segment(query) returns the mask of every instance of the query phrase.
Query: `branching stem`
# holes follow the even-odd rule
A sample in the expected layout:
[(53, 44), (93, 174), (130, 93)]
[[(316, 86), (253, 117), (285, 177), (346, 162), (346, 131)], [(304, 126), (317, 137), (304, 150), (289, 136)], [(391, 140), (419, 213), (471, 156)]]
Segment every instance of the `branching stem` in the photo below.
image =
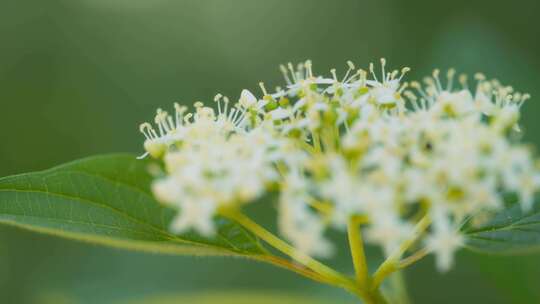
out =
[(231, 209), (220, 210), (220, 214), (238, 223), (264, 241), (279, 251), (293, 259), (294, 260), (308, 269), (301, 268), (278, 257), (270, 256), (259, 259), (270, 262), (282, 267), (288, 268), (298, 273), (316, 281), (343, 288), (355, 295), (364, 300), (366, 304), (387, 304), (386, 300), (379, 289), (372, 289), (360, 287), (357, 282), (325, 265), (309, 256), (300, 252), (278, 237), (253, 221), (248, 217), (236, 210)]
[(347, 229), (348, 229), (348, 236), (350, 249), (354, 267), (356, 275), (356, 279), (360, 287), (366, 289), (368, 288), (370, 278), (369, 277), (369, 273), (365, 255), (364, 245), (360, 229), (360, 224), (367, 222), (367, 219), (364, 217), (354, 216), (350, 218)]
[(373, 277), (373, 281), (372, 288), (379, 288), (380, 285), (387, 276), (400, 269), (400, 260), (403, 255), (418, 239), (429, 226), (431, 224), (431, 220), (427, 214), (416, 224), (412, 237), (403, 242), (398, 249), (387, 258), (379, 267), (375, 273)]
[(416, 252), (406, 258), (401, 260), (398, 265), (398, 269), (403, 269), (413, 264), (429, 254), (430, 252), (428, 248), (422, 248)]
[(428, 216), (424, 216), (416, 225), (413, 236), (407, 240), (388, 258), (382, 263), (372, 277), (369, 274), (360, 227), (361, 223), (368, 222), (366, 217), (357, 216), (350, 219), (348, 225), (348, 234), (352, 258), (357, 280), (351, 279), (309, 256), (299, 251), (237, 210), (233, 209), (220, 210), (220, 214), (238, 223), (253, 233), (258, 237), (282, 253), (288, 256), (303, 267), (298, 266), (281, 258), (270, 255), (261, 259), (292, 270), (313, 280), (343, 288), (363, 299), (368, 304), (387, 304), (379, 288), (384, 279), (393, 273), (407, 267), (425, 256), (430, 252), (425, 248), (421, 249), (403, 260), (400, 259), (406, 251), (412, 246), (429, 226), (431, 222)]
[(349, 279), (340, 273), (334, 270), (309, 256), (299, 251), (272, 233), (256, 223), (242, 213), (235, 210), (222, 210), (221, 214), (235, 221), (253, 233), (258, 237), (279, 251), (288, 256), (300, 264), (327, 278), (333, 282), (340, 285), (349, 284)]

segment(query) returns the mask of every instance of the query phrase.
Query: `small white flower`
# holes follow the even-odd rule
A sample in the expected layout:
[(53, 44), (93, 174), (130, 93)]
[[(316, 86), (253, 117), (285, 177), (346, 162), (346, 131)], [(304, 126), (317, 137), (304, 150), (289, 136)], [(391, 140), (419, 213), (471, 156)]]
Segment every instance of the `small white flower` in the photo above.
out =
[(445, 272), (449, 270), (453, 265), (455, 252), (463, 246), (464, 242), (463, 236), (456, 229), (451, 227), (447, 217), (442, 212), (442, 210), (438, 210), (433, 213), (434, 230), (426, 239), (427, 248), (435, 254), (437, 267), (440, 271)]
[(215, 232), (214, 225), (212, 219), (215, 213), (216, 206), (211, 201), (200, 200), (196, 201), (187, 201), (183, 202), (181, 211), (172, 221), (170, 228), (173, 233), (182, 233), (191, 228), (192, 228), (203, 236), (213, 236)]
[(248, 90), (244, 89), (243, 91), (242, 89), (241, 95), (239, 101), (240, 105), (247, 109), (248, 109), (257, 104), (257, 98)]
[(401, 243), (412, 236), (413, 226), (406, 222), (399, 219), (394, 212), (388, 209), (388, 212), (376, 212), (372, 214), (370, 218), (373, 222), (366, 231), (366, 241), (382, 246), (384, 252), (386, 256), (390, 256), (398, 248)]
[(393, 104), (397, 102), (396, 94), (400, 86), (399, 82), (396, 78), (396, 80), (392, 80), (381, 83), (376, 81), (369, 81), (368, 84), (374, 88), (370, 92), (373, 99), (379, 104), (384, 105)]
[(359, 182), (356, 175), (350, 173), (345, 160), (338, 155), (329, 155), (327, 162), (328, 162), (328, 170), (329, 176), (319, 184), (318, 189), (322, 198), (331, 201), (334, 205), (334, 209), (332, 213), (332, 221), (335, 226), (342, 229), (346, 227), (350, 216), (359, 212), (361, 208), (359, 202), (360, 194), (358, 186)]
[(369, 94), (374, 101), (379, 105), (386, 106), (397, 106), (402, 107), (403, 103), (401, 93), (405, 87), (400, 84), (402, 77), (410, 70), (407, 68), (403, 68), (398, 78), (398, 70), (387, 73), (385, 69), (386, 63), (386, 59), (381, 59), (382, 72), (380, 81), (375, 75), (373, 64), (370, 64), (370, 72), (374, 78), (373, 80), (367, 80), (366, 84), (373, 88), (369, 92)]
[(279, 228), (281, 232), (295, 247), (299, 252), (310, 255), (322, 257), (329, 257), (333, 251), (333, 247), (324, 237), (325, 226), (319, 217), (309, 209), (309, 201), (312, 199), (308, 193), (308, 184), (305, 177), (297, 170), (292, 170), (292, 172), (285, 177), (284, 186), (280, 196), (279, 213)]
[(440, 231), (428, 236), (427, 241), (428, 248), (436, 255), (436, 259), (437, 267), (440, 271), (444, 272), (449, 270), (453, 265), (455, 252), (460, 249), (463, 245), (463, 237), (459, 234), (454, 231), (444, 230), (445, 231)]

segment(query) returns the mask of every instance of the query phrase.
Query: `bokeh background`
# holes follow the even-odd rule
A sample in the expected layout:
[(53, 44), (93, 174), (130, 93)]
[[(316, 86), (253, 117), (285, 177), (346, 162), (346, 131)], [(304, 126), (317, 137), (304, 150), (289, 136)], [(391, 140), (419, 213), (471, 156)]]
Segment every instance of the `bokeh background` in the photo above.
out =
[[(281, 84), (278, 64), (309, 59), (314, 61), (316, 71), (325, 72), (334, 67), (344, 69), (348, 58), (362, 66), (384, 56), (392, 67), (410, 66), (414, 69), (409, 78), (418, 78), (435, 67), (453, 67), (466, 72), (482, 71), (533, 95), (524, 110), (525, 139), (540, 147), (540, 27), (537, 22), (540, 4), (537, 0), (490, 1), (350, 0), (59, 0), (0, 0), (0, 176), (42, 169), (89, 155), (112, 152), (142, 152), (142, 137), (138, 132), (138, 124), (153, 117), (154, 108), (171, 106), (175, 100), (189, 104), (197, 100), (210, 100), (218, 91), (236, 99), (243, 88), (256, 89), (258, 81), (263, 80), (270, 86)], [(321, 286), (279, 269), (239, 259), (178, 257), (136, 253), (84, 244), (31, 233), (8, 227), (0, 227), (0, 303), (123, 303), (150, 298), (231, 290), (250, 290), (291, 292), (332, 299), (333, 303), (352, 300), (345, 292)], [(509, 257), (485, 256), (464, 252), (459, 255), (457, 267), (447, 274), (436, 273), (431, 257), (414, 266), (405, 273), (414, 303), (540, 303), (540, 256)], [(345, 259), (337, 262), (350, 268)]]

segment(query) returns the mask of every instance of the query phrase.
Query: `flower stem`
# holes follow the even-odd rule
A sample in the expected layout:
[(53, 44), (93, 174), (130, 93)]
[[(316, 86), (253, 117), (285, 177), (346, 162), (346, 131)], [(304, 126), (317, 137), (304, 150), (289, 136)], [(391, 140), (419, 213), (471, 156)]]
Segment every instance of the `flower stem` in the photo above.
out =
[(312, 135), (313, 143), (315, 151), (315, 152), (320, 153), (322, 152), (321, 140), (319, 135), (318, 132), (314, 131), (312, 131)]
[(343, 275), (309, 256), (297, 250), (264, 228), (253, 221), (251, 219), (240, 212), (233, 210), (222, 210), (220, 213), (224, 216), (235, 221), (250, 231), (276, 249), (290, 257), (297, 262), (301, 264), (326, 278), (330, 281), (341, 286), (348, 285), (350, 280)]
[(370, 280), (369, 275), (368, 268), (365, 255), (364, 246), (360, 229), (360, 224), (365, 222), (367, 220), (363, 217), (354, 216), (350, 218), (347, 229), (348, 229), (348, 234), (349, 244), (351, 252), (353, 263), (356, 275), (356, 279), (358, 283), (361, 288), (367, 288)]
[[(304, 271), (296, 267), (294, 271), (314, 280), (324, 283), (342, 288), (361, 298), (367, 304), (386, 304), (388, 303), (378, 288), (368, 288), (368, 286), (361, 286), (355, 281), (325, 265), (309, 256), (299, 251), (264, 228), (253, 221), (248, 217), (237, 210), (233, 209), (221, 209), (220, 214), (238, 223), (264, 241), (279, 251), (292, 258), (293, 260), (310, 270)], [(272, 263), (276, 263), (283, 267), (290, 268), (290, 264), (284, 263), (281, 259), (270, 256), (267, 258), (261, 258), (261, 260), (265, 260)]]
[(392, 300), (396, 302), (396, 303), (405, 304), (409, 304), (411, 303), (406, 287), (404, 278), (403, 273), (402, 271), (397, 271), (389, 277), (389, 282), (392, 288), (392, 296), (393, 294)]
[(431, 223), (431, 220), (427, 214), (416, 224), (414, 231), (413, 236), (402, 243), (399, 248), (386, 259), (379, 267), (375, 273), (373, 277), (373, 283), (372, 288), (378, 288), (383, 281), (387, 276), (400, 269), (400, 260), (403, 255), (418, 239), (424, 231), (428, 228)]
[(423, 248), (412, 254), (406, 258), (401, 260), (398, 265), (399, 269), (402, 269), (408, 267), (408, 266), (413, 264), (421, 259), (430, 253), (430, 252), (427, 248)]

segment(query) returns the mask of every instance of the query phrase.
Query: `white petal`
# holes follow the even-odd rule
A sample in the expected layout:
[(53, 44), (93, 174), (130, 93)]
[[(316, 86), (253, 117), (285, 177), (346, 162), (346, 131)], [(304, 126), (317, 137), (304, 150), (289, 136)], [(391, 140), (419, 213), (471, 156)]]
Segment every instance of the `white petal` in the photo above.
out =
[(241, 104), (244, 108), (248, 108), (256, 104), (257, 102), (257, 98), (248, 90), (244, 89), (243, 91), (242, 89), (241, 95), (239, 100), (240, 106)]

